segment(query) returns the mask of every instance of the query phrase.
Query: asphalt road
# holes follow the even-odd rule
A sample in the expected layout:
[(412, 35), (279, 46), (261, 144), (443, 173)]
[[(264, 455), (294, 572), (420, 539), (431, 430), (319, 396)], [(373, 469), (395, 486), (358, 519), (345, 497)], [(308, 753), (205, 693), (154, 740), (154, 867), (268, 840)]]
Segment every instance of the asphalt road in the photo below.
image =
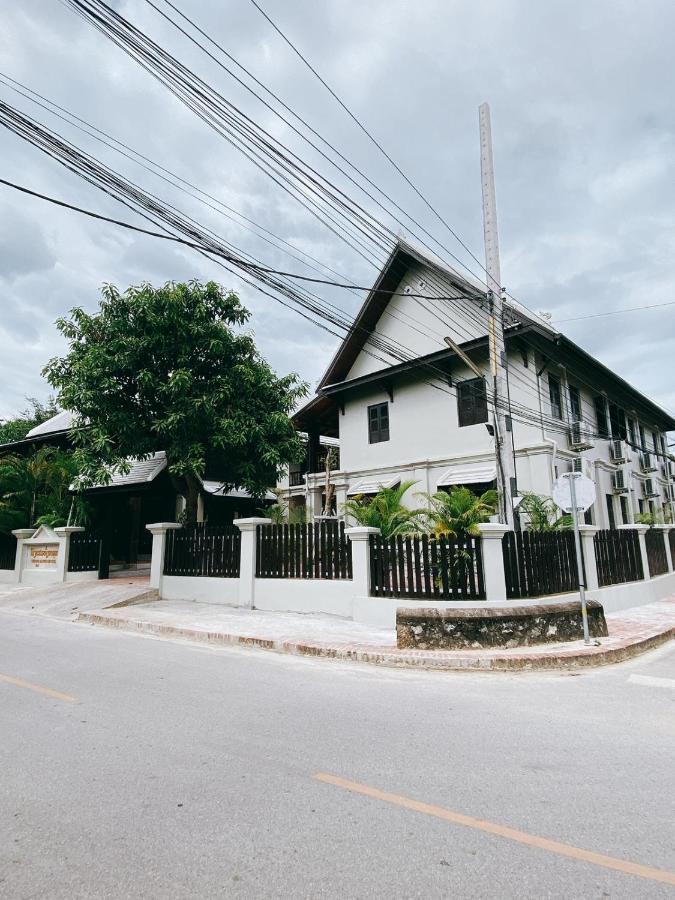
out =
[[(4, 898), (324, 897), (563, 898), (650, 898), (675, 896), (675, 885), (663, 882), (657, 870), (675, 872), (674, 828), (675, 647), (670, 646), (624, 665), (580, 674), (458, 674), (402, 672), (285, 657), (254, 650), (214, 649), (103, 630), (0, 610), (0, 896)], [(602, 855), (589, 862), (587, 851)]]

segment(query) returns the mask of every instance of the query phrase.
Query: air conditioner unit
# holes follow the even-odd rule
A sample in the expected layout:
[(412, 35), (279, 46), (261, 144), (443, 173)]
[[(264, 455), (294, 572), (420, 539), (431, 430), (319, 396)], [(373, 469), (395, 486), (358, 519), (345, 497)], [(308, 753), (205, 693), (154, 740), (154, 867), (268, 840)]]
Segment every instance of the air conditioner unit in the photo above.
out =
[(612, 483), (612, 489), (614, 493), (621, 494), (628, 493), (628, 486), (627, 486), (623, 471), (617, 471), (611, 475)]
[(592, 449), (594, 444), (587, 426), (581, 422), (575, 422), (571, 424), (569, 432), (569, 445), (571, 449), (578, 450)]
[(575, 457), (572, 462), (572, 472), (580, 473), (594, 481), (594, 469), (592, 461), (581, 457)]
[(621, 440), (612, 440), (610, 443), (610, 457), (613, 462), (617, 464), (624, 464), (628, 459), (625, 443)]
[(650, 452), (642, 451), (640, 458), (640, 462), (641, 468), (643, 472), (653, 472), (657, 471), (657, 467), (653, 456)]
[(659, 494), (652, 479), (646, 479), (643, 484), (643, 496), (647, 499), (652, 499), (657, 498)]

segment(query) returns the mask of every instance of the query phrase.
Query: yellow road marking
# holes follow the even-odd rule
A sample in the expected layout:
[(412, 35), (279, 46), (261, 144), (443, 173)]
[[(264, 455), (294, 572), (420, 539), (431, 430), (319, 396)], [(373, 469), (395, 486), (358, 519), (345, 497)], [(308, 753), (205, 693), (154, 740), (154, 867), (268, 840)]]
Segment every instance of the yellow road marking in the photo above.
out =
[(668, 884), (675, 885), (675, 873), (669, 872), (586, 850), (515, 829), (455, 812), (451, 810), (380, 790), (372, 787), (321, 772), (313, 775), (314, 779), (366, 796), (487, 833), (500, 836), (529, 846), (545, 850), (574, 859), (595, 864), (606, 868)]
[(37, 685), (20, 678), (0, 673), (0, 681), (30, 690), (52, 698), (67, 702), (76, 703), (80, 702), (75, 697), (43, 686)]

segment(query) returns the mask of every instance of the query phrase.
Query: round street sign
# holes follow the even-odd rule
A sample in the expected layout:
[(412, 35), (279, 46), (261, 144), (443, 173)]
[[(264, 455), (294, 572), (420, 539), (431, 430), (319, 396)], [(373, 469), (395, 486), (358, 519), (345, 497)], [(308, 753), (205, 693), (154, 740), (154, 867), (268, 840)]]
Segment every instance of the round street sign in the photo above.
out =
[(570, 482), (573, 477), (574, 482), (577, 510), (584, 512), (592, 506), (596, 498), (595, 484), (591, 479), (584, 475), (577, 473), (566, 473), (558, 478), (554, 484), (552, 494), (553, 499), (556, 505), (565, 512), (572, 512), (571, 486)]

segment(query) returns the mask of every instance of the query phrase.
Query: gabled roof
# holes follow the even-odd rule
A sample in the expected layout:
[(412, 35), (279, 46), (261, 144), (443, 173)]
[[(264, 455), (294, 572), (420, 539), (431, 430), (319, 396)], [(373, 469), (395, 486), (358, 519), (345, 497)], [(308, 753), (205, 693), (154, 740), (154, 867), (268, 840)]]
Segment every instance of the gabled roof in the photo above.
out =
[(68, 430), (72, 427), (73, 419), (73, 414), (68, 411), (61, 411), (51, 418), (34, 427), (27, 433), (26, 438), (32, 438), (61, 433)]
[[(459, 274), (428, 250), (418, 248), (408, 240), (399, 239), (356, 316), (353, 324), (330, 363), (319, 384), (317, 392), (321, 393), (324, 387), (344, 381), (381, 317), (403, 277), (412, 264), (418, 264), (435, 272), (456, 291), (458, 297), (468, 296), (478, 300), (485, 299), (485, 293), (481, 286), (471, 278)], [(509, 302), (507, 312), (508, 320), (524, 324), (535, 324), (553, 333), (558, 333), (549, 324), (517, 303)]]
[(87, 492), (93, 490), (108, 490), (118, 488), (127, 488), (151, 483), (167, 466), (165, 451), (159, 451), (147, 459), (141, 460), (130, 460), (131, 467), (127, 473), (114, 473), (109, 483), (103, 483), (87, 488)]

